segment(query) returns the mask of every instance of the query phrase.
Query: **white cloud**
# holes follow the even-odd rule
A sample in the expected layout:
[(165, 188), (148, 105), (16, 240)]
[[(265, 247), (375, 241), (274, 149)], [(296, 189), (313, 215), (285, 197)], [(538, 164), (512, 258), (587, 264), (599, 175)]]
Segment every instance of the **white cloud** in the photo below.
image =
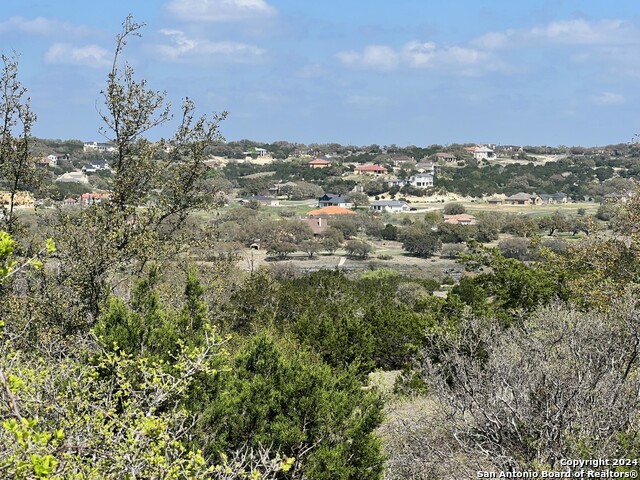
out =
[(398, 52), (389, 46), (376, 45), (368, 46), (360, 53), (353, 51), (337, 53), (338, 59), (347, 67), (377, 70), (392, 70), (401, 66), (407, 66), (413, 68), (437, 68), (447, 70), (454, 70), (461, 74), (472, 75), (488, 70), (499, 70), (499, 62), (493, 60), (489, 54), (477, 49), (455, 46), (439, 47), (433, 42), (423, 42), (413, 41), (405, 44)]
[(436, 54), (436, 44), (432, 42), (421, 43), (414, 41), (406, 44), (403, 48), (403, 55), (410, 65), (416, 67), (424, 67), (432, 63)]
[(29, 34), (46, 36), (75, 35), (79, 36), (86, 35), (90, 32), (88, 28), (73, 25), (67, 22), (62, 22), (58, 20), (42, 17), (38, 17), (31, 19), (25, 19), (24, 17), (14, 16), (3, 22), (0, 22), (0, 33), (18, 31)]
[(277, 14), (276, 9), (264, 0), (171, 0), (167, 6), (168, 11), (182, 19), (192, 21), (222, 22), (239, 21), (243, 21), (253, 19), (261, 19), (273, 17)]
[(337, 53), (338, 59), (345, 65), (351, 67), (378, 70), (392, 70), (398, 66), (399, 58), (398, 54), (390, 46), (376, 45), (372, 45), (365, 47), (362, 53), (353, 51)]
[(509, 29), (502, 32), (489, 32), (472, 41), (472, 45), (479, 48), (490, 50), (528, 45), (538, 45), (542, 44), (555, 45), (590, 46), (625, 45), (640, 42), (640, 30), (629, 22), (618, 19), (607, 19), (596, 21), (590, 21), (582, 19), (575, 19), (551, 22), (547, 24), (525, 29)]
[(625, 97), (620, 94), (609, 92), (604, 92), (600, 94), (593, 97), (592, 98), (593, 103), (602, 106), (614, 106), (621, 105), (625, 103)]
[(175, 61), (201, 60), (205, 57), (212, 57), (223, 58), (230, 61), (239, 62), (250, 62), (264, 57), (267, 51), (257, 46), (234, 42), (226, 41), (214, 42), (204, 39), (196, 39), (188, 38), (181, 30), (159, 30), (172, 41), (170, 45), (158, 45), (157, 50), (166, 60)]
[(54, 43), (48, 50), (45, 55), (45, 59), (47, 63), (55, 64), (78, 65), (96, 68), (104, 67), (112, 64), (111, 53), (107, 50), (96, 45), (88, 45), (80, 47), (75, 47), (69, 44), (61, 43)]

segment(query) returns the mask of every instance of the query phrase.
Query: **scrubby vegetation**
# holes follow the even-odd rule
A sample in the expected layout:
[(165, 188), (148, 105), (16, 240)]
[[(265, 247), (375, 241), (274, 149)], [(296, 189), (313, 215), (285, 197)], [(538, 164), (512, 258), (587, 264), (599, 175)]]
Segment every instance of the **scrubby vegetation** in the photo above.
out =
[[(117, 39), (115, 60), (105, 88), (103, 120), (117, 150), (111, 158), (113, 172), (102, 179), (112, 192), (110, 199), (71, 209), (50, 209), (22, 216), (10, 200), (0, 222), (0, 476), (8, 478), (160, 478), (365, 480), (388, 479), (476, 478), (476, 471), (560, 471), (560, 459), (637, 458), (640, 411), (640, 304), (640, 196), (603, 206), (595, 216), (557, 212), (546, 216), (479, 214), (472, 225), (449, 224), (435, 211), (392, 221), (363, 211), (334, 222), (317, 236), (308, 224), (288, 215), (262, 215), (258, 205), (206, 211), (223, 203), (217, 195), (232, 183), (204, 166), (208, 154), (222, 149), (218, 128), (225, 115), (196, 118), (192, 102), (182, 104), (178, 133), (168, 141), (154, 144), (144, 139), (145, 132), (169, 119), (162, 94), (149, 90), (120, 59), (127, 40), (141, 28), (129, 18)], [(13, 191), (40, 188), (31, 168), (30, 123), (35, 120), (25, 102), (15, 59), (3, 57), (6, 91), (0, 111), (6, 119), (0, 146), (0, 180)], [(459, 268), (445, 277), (420, 278), (368, 262), (374, 241), (400, 243), (410, 261), (427, 261), (437, 254), (457, 260)], [(339, 248), (365, 268), (349, 274), (337, 269), (303, 273), (282, 261), (301, 251), (309, 263), (322, 252), (333, 255)], [(319, 194), (315, 175), (335, 192), (353, 186), (340, 178), (336, 169), (307, 175), (283, 194), (295, 198)], [(231, 163), (226, 172), (247, 193), (260, 193), (267, 183), (243, 166)], [(269, 254), (270, 268), (238, 268), (238, 250), (258, 243)], [(561, 188), (563, 180), (531, 166), (532, 175), (504, 187), (505, 191), (525, 183)], [(379, 388), (370, 382), (371, 374), (396, 372), (396, 385)], [(298, 175), (284, 163), (271, 166), (279, 180)], [(465, 206), (454, 202), (445, 206), (448, 214), (464, 214)], [(290, 144), (278, 144), (283, 157), (294, 151)], [(376, 159), (381, 149), (373, 145), (365, 154)], [(598, 181), (606, 182), (611, 172), (604, 167)], [(470, 165), (467, 174), (484, 184)], [(374, 180), (365, 186), (374, 192), (380, 185)]]

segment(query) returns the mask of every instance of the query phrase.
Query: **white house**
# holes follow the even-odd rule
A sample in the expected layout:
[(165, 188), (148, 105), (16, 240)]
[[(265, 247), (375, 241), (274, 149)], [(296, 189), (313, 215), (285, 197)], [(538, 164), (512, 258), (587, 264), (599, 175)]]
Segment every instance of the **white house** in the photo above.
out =
[(414, 175), (409, 178), (408, 183), (414, 187), (419, 188), (429, 188), (434, 186), (434, 176), (429, 173), (421, 173)]
[(405, 202), (401, 201), (389, 200), (378, 200), (380, 201), (375, 201), (370, 204), (369, 208), (371, 211), (375, 211), (379, 212), (384, 211), (395, 213), (408, 212), (410, 209), (409, 205)]
[(478, 147), (473, 151), (473, 155), (474, 159), (478, 160), (482, 160), (491, 159), (496, 157), (494, 150), (491, 149), (485, 146), (481, 147)]
[(107, 143), (99, 143), (94, 141), (92, 142), (84, 143), (83, 148), (84, 152), (94, 151), (103, 152), (115, 152), (116, 148), (113, 144)]
[(391, 179), (387, 180), (387, 184), (390, 188), (395, 187), (402, 187), (406, 185), (410, 185), (417, 188), (429, 188), (434, 186), (434, 175), (430, 173), (419, 173), (412, 176), (408, 179)]

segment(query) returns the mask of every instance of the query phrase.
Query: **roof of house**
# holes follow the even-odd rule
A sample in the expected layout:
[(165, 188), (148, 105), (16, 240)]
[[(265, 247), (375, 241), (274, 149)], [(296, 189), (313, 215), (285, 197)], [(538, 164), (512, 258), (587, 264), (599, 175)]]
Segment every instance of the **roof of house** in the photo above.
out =
[(388, 170), (384, 167), (377, 165), (360, 165), (362, 166), (357, 166), (355, 170), (360, 171), (386, 171)]
[(308, 216), (321, 216), (326, 215), (324, 216), (339, 215), (355, 215), (356, 212), (346, 208), (335, 206), (328, 206), (330, 207), (325, 207), (314, 210), (307, 213)]
[(453, 224), (468, 223), (472, 223), (477, 221), (476, 217), (472, 215), (468, 214), (459, 214), (457, 215), (444, 215), (444, 222), (447, 223)]
[(261, 201), (273, 201), (277, 200), (275, 198), (270, 196), (266, 196), (256, 195), (251, 198), (252, 200)]
[(565, 193), (561, 192), (555, 192), (557, 193), (549, 194), (539, 194), (540, 198), (544, 199), (553, 198), (566, 198), (567, 196)]
[(318, 164), (327, 165), (331, 163), (330, 161), (321, 159), (315, 159), (312, 161), (308, 163), (313, 164)]
[(441, 158), (455, 158), (455, 155), (451, 153), (441, 152), (439, 152), (434, 155)]
[(394, 200), (379, 200), (371, 203), (370, 205), (375, 206), (399, 207), (408, 206), (406, 202)]
[(473, 151), (476, 153), (492, 153), (495, 151), (485, 146), (482, 147), (477, 148)]
[(327, 193), (318, 199), (320, 200), (318, 201), (324, 202), (339, 203), (343, 203), (347, 204), (352, 202), (348, 199), (348, 198), (342, 195)]
[(539, 196), (531, 194), (520, 192), (518, 193), (513, 195), (506, 198), (506, 200), (522, 200), (522, 201), (534, 199), (535, 198)]
[(433, 175), (430, 173), (418, 173), (412, 176), (414, 178), (433, 178)]

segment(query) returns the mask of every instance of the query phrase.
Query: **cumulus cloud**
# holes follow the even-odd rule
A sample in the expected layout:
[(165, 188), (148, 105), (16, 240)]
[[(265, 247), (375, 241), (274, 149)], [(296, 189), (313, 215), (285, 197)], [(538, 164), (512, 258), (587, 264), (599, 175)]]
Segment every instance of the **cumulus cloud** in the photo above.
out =
[(593, 97), (592, 98), (593, 103), (602, 106), (614, 106), (621, 105), (625, 103), (625, 98), (623, 95), (611, 92), (604, 92), (600, 94)]
[(378, 70), (391, 70), (397, 67), (399, 62), (399, 55), (394, 49), (388, 46), (380, 45), (369, 45), (360, 53), (355, 51), (341, 52), (337, 54), (338, 59), (345, 65), (351, 67)]
[(463, 74), (473, 74), (488, 70), (495, 70), (499, 68), (499, 62), (493, 60), (488, 53), (477, 49), (458, 46), (451, 46), (439, 47), (435, 42), (423, 42), (413, 41), (407, 43), (397, 51), (389, 46), (376, 45), (368, 46), (361, 52), (350, 51), (337, 53), (337, 58), (347, 67), (377, 70), (390, 70), (403, 66), (414, 68), (438, 68), (448, 70), (454, 69)]
[(54, 43), (48, 50), (45, 55), (45, 59), (47, 63), (54, 64), (77, 65), (98, 68), (109, 66), (112, 61), (110, 52), (102, 47), (95, 45), (88, 45), (80, 47), (76, 47), (65, 43)]
[(172, 61), (178, 61), (201, 60), (205, 57), (213, 57), (230, 61), (239, 62), (252, 62), (265, 56), (266, 51), (259, 47), (242, 43), (228, 41), (214, 42), (204, 39), (194, 39), (187, 37), (185, 33), (179, 30), (161, 30), (160, 32), (169, 38), (171, 44), (157, 45), (157, 51), (164, 59)]
[(184, 20), (195, 21), (219, 22), (242, 21), (253, 19), (262, 19), (275, 16), (277, 13), (276, 9), (264, 0), (171, 0), (167, 6), (168, 11), (173, 14)]
[(582, 19), (573, 19), (551, 22), (546, 24), (524, 29), (509, 29), (502, 32), (489, 32), (473, 40), (472, 44), (476, 47), (489, 50), (535, 44), (589, 46), (623, 45), (640, 42), (640, 30), (628, 21), (617, 19), (607, 19), (596, 21), (590, 21)]
[(11, 32), (18, 31), (33, 35), (51, 36), (58, 35), (75, 35), (79, 36), (89, 34), (89, 28), (74, 25), (54, 19), (42, 17), (37, 17), (30, 20), (20, 16), (14, 16), (3, 22), (0, 22), (0, 33), (5, 32)]

